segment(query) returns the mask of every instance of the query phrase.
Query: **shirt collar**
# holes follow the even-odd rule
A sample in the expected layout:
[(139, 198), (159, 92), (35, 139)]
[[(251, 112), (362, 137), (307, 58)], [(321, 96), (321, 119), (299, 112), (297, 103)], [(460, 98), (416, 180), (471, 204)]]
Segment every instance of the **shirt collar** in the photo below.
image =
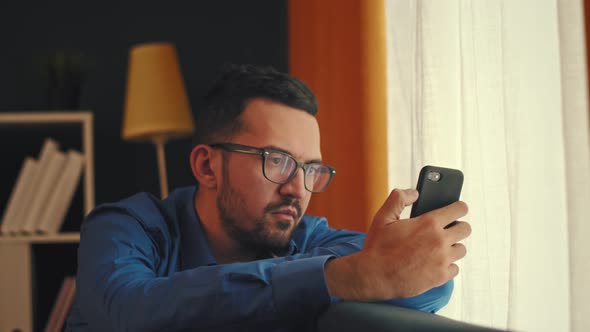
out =
[(196, 192), (196, 186), (182, 198), (180, 218), (180, 227), (181, 251), (180, 256), (181, 260), (180, 265), (182, 270), (193, 268), (200, 266), (213, 265), (218, 264), (211, 251), (199, 218), (194, 205), (194, 199)]
[[(184, 270), (201, 266), (216, 265), (217, 263), (209, 246), (195, 206), (196, 186), (192, 190), (187, 191), (182, 197), (180, 219), (180, 235), (181, 243), (180, 264), (181, 270)], [(272, 255), (272, 257), (276, 257), (293, 255), (299, 252), (298, 246), (294, 240), (290, 240), (289, 246), (285, 252), (277, 255)]]
[(299, 252), (297, 245), (294, 240), (290, 240), (289, 247), (283, 252), (279, 254), (272, 254), (272, 257), (280, 257), (293, 255)]

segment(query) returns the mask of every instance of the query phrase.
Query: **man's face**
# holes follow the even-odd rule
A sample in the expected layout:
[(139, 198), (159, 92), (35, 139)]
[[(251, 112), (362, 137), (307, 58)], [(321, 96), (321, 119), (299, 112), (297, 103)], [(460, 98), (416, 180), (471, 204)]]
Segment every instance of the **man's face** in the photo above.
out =
[[(286, 248), (295, 228), (306, 209), (312, 194), (304, 188), (303, 170), (299, 169), (296, 176), (284, 184), (276, 184), (266, 179), (262, 173), (262, 156), (231, 152), (223, 152), (223, 168), (221, 185), (217, 197), (217, 206), (224, 230), (238, 243), (248, 249), (264, 254), (271, 252), (277, 253)], [(243, 128), (230, 142), (260, 148), (274, 148), (287, 152), (300, 161), (305, 162), (321, 159), (319, 126), (315, 118), (304, 111), (264, 99), (252, 99), (242, 114)]]

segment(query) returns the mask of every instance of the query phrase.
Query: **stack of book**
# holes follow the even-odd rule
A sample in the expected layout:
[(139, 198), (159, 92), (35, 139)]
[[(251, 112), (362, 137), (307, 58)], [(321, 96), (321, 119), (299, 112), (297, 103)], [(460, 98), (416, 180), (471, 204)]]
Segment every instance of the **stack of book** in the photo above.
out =
[(68, 210), (83, 169), (84, 157), (80, 152), (75, 150), (61, 151), (58, 142), (48, 137), (44, 142), (38, 158), (26, 157), (24, 160), (4, 212), (0, 226), (0, 232), (4, 235), (12, 235), (53, 234), (59, 232)]

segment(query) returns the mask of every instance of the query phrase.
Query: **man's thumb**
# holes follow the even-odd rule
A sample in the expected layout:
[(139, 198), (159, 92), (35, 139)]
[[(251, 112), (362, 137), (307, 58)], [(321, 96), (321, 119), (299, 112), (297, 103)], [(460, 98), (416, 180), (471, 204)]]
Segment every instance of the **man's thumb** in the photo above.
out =
[(373, 223), (387, 224), (400, 219), (401, 214), (406, 206), (413, 204), (417, 200), (418, 196), (418, 192), (413, 189), (408, 189), (402, 190), (398, 189), (394, 189), (390, 194), (375, 216)]

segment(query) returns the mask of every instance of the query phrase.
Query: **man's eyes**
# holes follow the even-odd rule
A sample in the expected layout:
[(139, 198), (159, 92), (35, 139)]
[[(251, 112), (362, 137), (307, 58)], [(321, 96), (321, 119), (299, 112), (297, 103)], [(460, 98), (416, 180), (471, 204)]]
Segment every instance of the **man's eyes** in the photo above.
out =
[(283, 164), (283, 163), (285, 159), (284, 157), (271, 157), (270, 159), (271, 163), (275, 165), (279, 165)]

